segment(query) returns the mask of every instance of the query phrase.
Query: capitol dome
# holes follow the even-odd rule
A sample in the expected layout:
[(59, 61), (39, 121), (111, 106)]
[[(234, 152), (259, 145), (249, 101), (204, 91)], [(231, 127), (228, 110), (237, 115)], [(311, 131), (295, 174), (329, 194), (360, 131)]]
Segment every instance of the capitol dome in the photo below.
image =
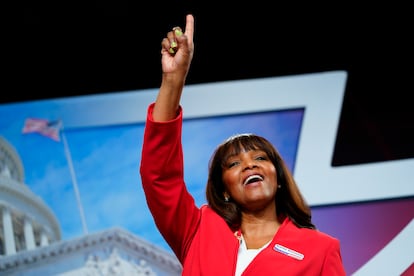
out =
[(0, 256), (7, 255), (12, 255), (18, 252), (33, 249), (41, 246), (45, 246), (61, 239), (61, 230), (57, 219), (51, 209), (44, 203), (42, 199), (32, 192), (24, 182), (24, 171), (22, 163), (18, 154), (12, 145), (6, 141), (3, 137), (0, 137), (0, 230)]
[(60, 225), (52, 210), (35, 194), (25, 184), (24, 169), (20, 158), (13, 146), (0, 136), (0, 275), (19, 276), (51, 276), (106, 275), (114, 276), (118, 275), (155, 276), (181, 276), (182, 267), (175, 255), (121, 228), (115, 227), (98, 232), (85, 235), (69, 240), (62, 240)]

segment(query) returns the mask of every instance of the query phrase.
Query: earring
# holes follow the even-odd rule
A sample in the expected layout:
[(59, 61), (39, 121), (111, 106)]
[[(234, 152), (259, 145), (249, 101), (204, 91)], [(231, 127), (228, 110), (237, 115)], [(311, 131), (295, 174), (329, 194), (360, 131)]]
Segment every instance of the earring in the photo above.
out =
[(225, 196), (224, 198), (225, 202), (228, 202), (229, 201), (229, 197)]
[(279, 188), (283, 187), (279, 184), (278, 187)]

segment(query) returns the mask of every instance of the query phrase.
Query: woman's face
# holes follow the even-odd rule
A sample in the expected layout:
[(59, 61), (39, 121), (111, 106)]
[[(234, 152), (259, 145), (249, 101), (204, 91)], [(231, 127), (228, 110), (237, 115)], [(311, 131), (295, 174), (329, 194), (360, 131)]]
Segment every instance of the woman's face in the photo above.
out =
[(229, 157), (225, 163), (222, 178), (228, 195), (245, 210), (258, 210), (263, 208), (270, 204), (274, 204), (274, 200), (277, 188), (277, 175), (275, 167), (265, 152), (261, 150), (251, 150), (247, 151), (242, 151), (238, 154)]

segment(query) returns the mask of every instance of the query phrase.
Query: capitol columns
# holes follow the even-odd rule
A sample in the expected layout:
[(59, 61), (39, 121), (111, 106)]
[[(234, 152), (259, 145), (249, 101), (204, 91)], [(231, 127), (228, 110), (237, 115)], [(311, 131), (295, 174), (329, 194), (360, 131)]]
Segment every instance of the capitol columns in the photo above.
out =
[(6, 206), (2, 206), (1, 210), (2, 214), (3, 229), (4, 237), (4, 245), (5, 255), (11, 255), (16, 253), (16, 247), (15, 243), (13, 226), (11, 213), (8, 207)]

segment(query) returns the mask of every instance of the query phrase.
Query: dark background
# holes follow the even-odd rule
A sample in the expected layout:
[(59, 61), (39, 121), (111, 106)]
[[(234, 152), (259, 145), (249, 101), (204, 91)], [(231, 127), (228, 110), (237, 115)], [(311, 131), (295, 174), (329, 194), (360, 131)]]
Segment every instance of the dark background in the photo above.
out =
[(114, 0), (86, 1), (56, 1), (49, 3), (35, 1), (17, 2), (15, 7), (5, 11), (8, 19), (2, 35), (2, 88), (1, 103), (8, 103), (42, 99), (114, 92), (122, 93), (132, 90), (158, 87), (160, 82), (160, 43), (166, 32), (176, 25), (184, 26), (186, 13), (191, 12), (195, 17), (195, 54), (187, 83), (189, 84), (313, 73), (335, 70), (344, 70), (349, 72), (332, 165), (341, 165), (387, 161), (414, 157), (414, 134), (411, 66), (412, 54), (410, 18), (406, 13), (408, 7), (387, 4), (364, 7), (347, 3), (321, 6), (298, 3), (288, 5), (275, 2), (229, 2), (157, 1), (148, 4), (140, 1)]

